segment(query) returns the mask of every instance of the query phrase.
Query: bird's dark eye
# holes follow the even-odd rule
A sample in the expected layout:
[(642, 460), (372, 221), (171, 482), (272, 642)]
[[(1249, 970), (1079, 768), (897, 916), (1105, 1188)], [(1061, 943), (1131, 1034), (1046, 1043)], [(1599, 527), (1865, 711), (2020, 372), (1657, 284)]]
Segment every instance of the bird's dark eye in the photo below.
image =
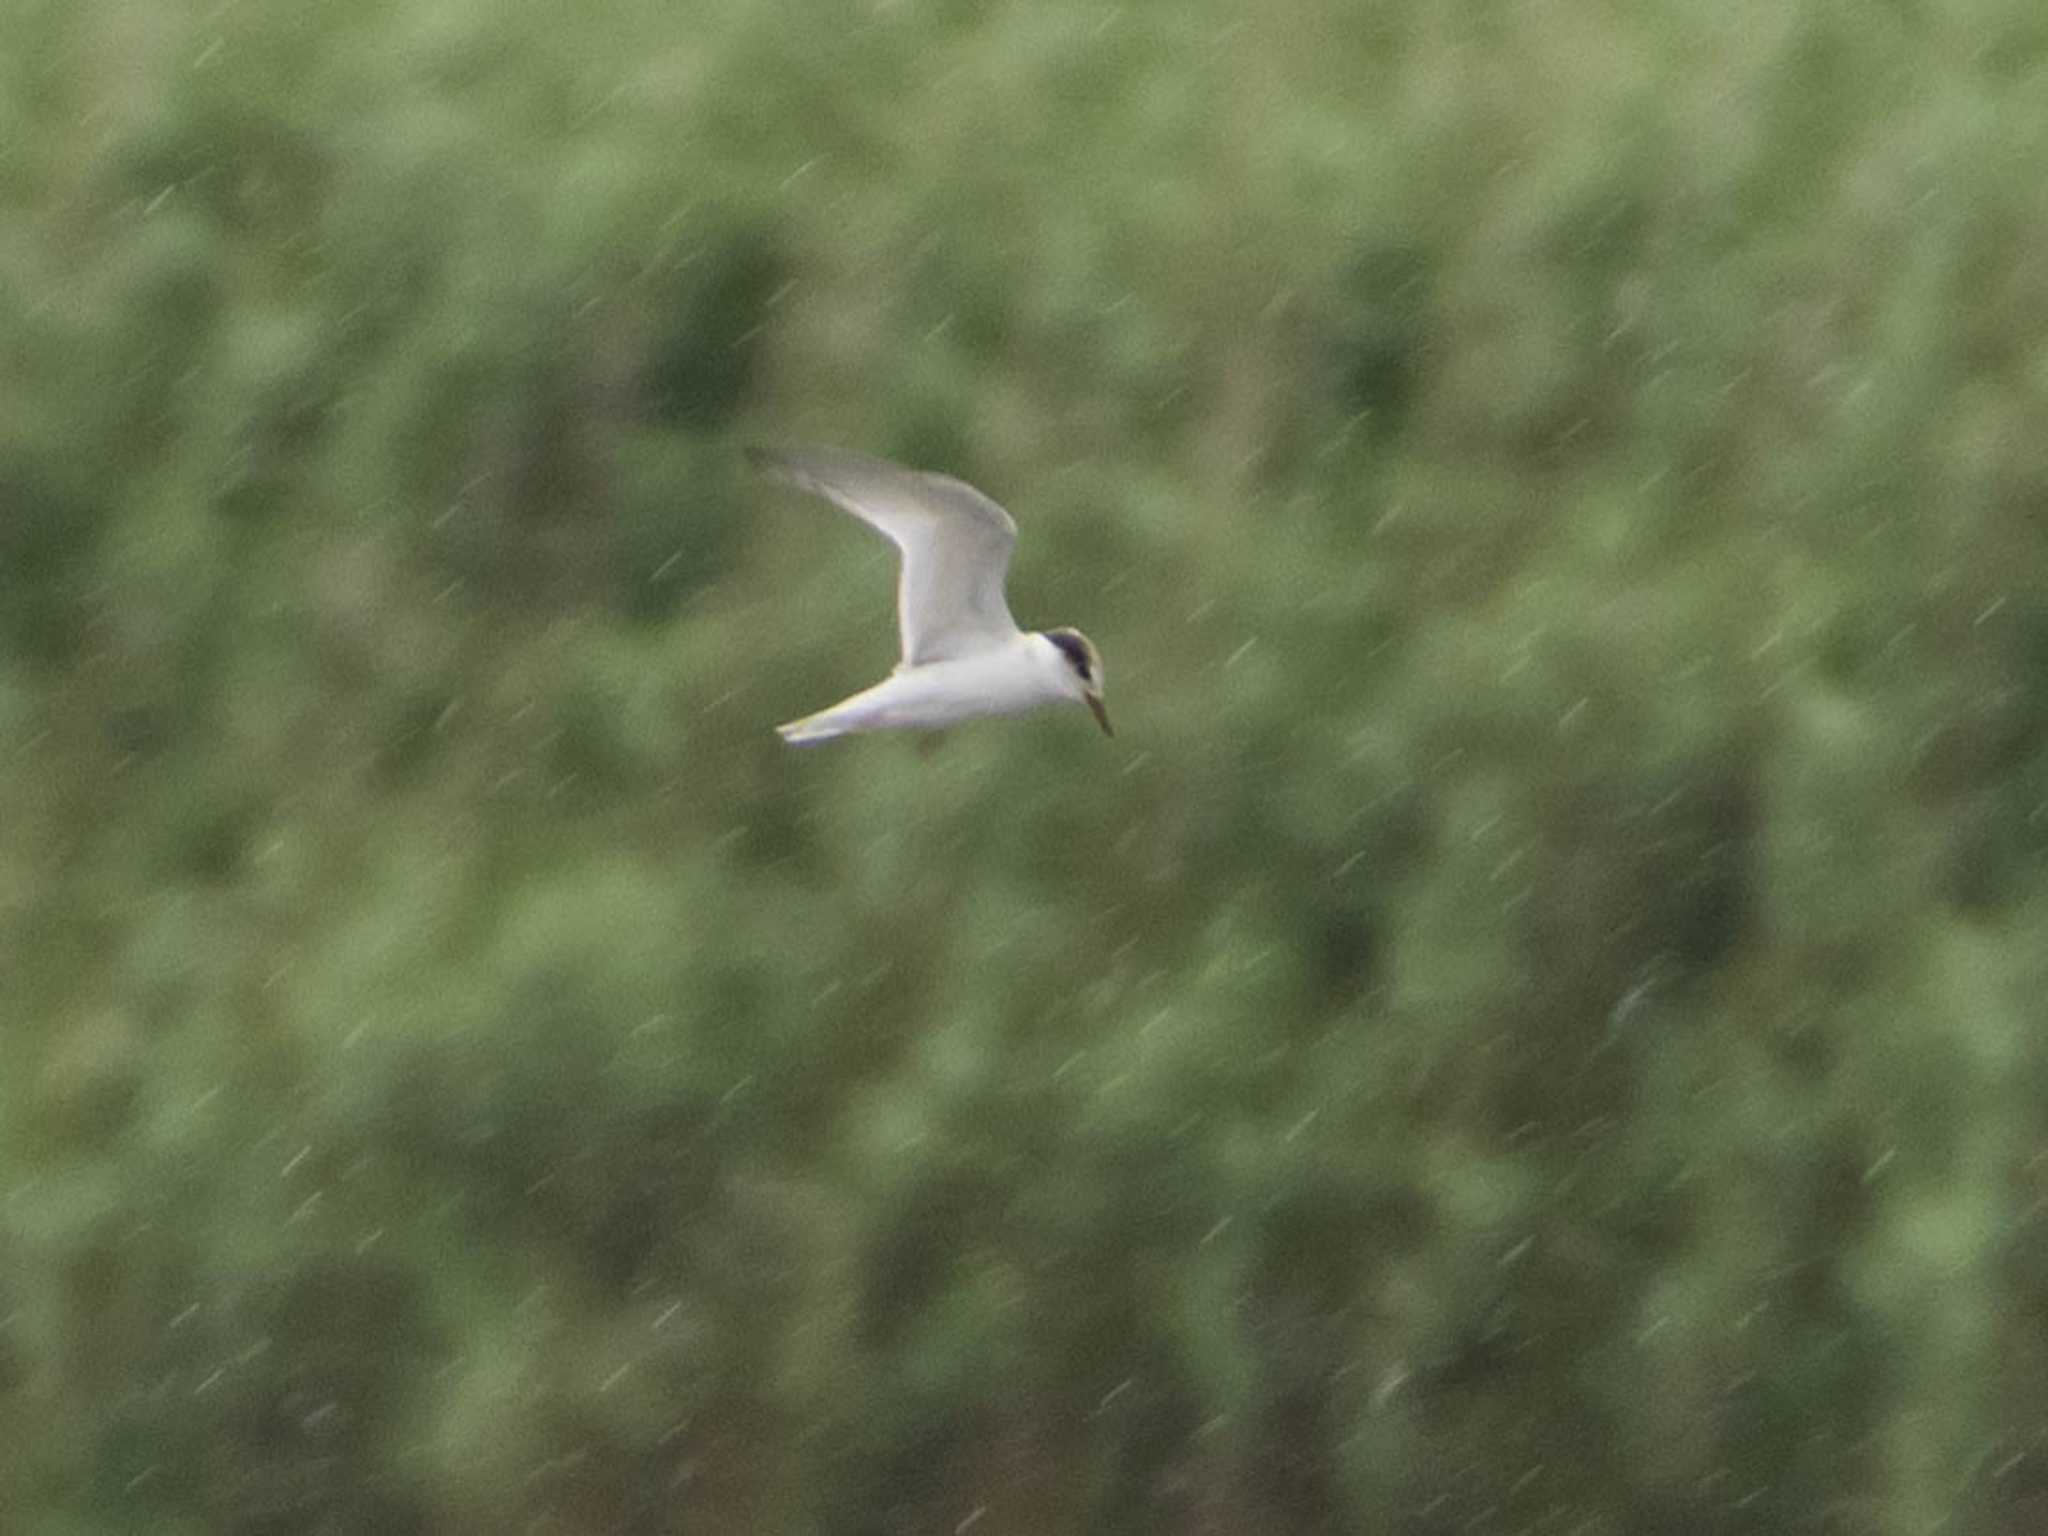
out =
[(1092, 671), (1086, 645), (1077, 634), (1070, 630), (1048, 631), (1046, 637), (1061, 650), (1082, 681), (1092, 682)]

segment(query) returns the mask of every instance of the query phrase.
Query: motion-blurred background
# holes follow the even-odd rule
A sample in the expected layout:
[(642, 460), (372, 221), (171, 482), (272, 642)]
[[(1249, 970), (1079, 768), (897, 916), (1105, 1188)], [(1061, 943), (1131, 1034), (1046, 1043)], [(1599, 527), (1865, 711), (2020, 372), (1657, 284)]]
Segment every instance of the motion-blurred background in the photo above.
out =
[[(0, 0), (0, 1527), (29, 1533), (305, 1533), (2040, 1532), (2048, 1514), (2048, 14), (2035, 0), (1016, 3)], [(929, 761), (900, 738), (789, 753), (769, 728), (874, 680), (894, 659), (891, 552), (843, 515), (744, 479), (740, 442), (822, 439), (963, 474), (1016, 512), (1019, 618), (1085, 627), (1106, 654), (1115, 742), (1076, 711), (956, 732)]]

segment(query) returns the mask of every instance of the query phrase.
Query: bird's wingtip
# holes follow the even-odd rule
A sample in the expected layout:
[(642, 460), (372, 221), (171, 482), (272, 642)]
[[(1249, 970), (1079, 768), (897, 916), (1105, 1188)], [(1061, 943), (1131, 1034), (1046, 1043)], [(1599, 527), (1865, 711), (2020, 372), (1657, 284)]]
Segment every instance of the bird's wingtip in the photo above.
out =
[(791, 447), (753, 442), (742, 445), (743, 458), (751, 470), (766, 479), (808, 490), (817, 490), (812, 467), (802, 452)]

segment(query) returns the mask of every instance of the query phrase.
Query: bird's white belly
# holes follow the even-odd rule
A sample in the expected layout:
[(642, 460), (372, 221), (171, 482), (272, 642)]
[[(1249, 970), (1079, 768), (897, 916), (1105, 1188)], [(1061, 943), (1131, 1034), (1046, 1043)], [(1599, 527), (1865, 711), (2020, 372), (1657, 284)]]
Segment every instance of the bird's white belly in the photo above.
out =
[(829, 708), (782, 729), (786, 740), (799, 744), (854, 732), (890, 729), (936, 729), (980, 717), (1014, 714), (1059, 701), (1063, 695), (1028, 649), (1029, 637), (1020, 636), (1018, 642), (970, 656), (903, 668), (880, 683)]
[(925, 664), (898, 671), (865, 695), (893, 717), (888, 723), (912, 726), (942, 724), (983, 716), (1013, 714), (1055, 701), (1058, 697), (1020, 648), (1006, 647), (986, 654)]

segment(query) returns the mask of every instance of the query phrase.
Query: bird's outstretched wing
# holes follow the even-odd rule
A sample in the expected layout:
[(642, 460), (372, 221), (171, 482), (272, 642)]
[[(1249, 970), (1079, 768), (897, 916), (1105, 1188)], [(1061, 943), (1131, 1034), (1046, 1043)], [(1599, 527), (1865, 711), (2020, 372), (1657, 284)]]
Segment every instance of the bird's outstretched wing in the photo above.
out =
[(765, 474), (829, 500), (877, 529), (898, 546), (901, 555), (897, 602), (903, 666), (919, 665), (984, 651), (1015, 636), (1018, 630), (1005, 602), (1004, 583), (1016, 535), (1015, 524), (1000, 505), (965, 483), (946, 475), (922, 472), (835, 448), (747, 448), (748, 462)]

